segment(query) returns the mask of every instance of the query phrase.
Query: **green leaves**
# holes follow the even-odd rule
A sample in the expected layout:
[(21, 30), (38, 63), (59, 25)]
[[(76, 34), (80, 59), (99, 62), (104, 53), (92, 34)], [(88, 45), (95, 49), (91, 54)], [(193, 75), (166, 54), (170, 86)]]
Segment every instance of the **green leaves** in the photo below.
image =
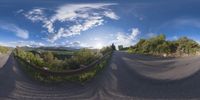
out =
[(195, 41), (187, 38), (187, 37), (183, 37), (177, 40), (178, 45), (177, 52), (180, 52), (178, 53), (182, 55), (183, 54), (189, 54), (187, 55), (192, 54), (194, 54), (198, 51), (200, 47), (198, 43)]
[(2, 46), (0, 46), (0, 53), (7, 53), (9, 50), (9, 48)]
[(45, 51), (42, 55), (45, 62), (47, 62), (51, 63), (54, 59), (54, 54), (53, 56), (52, 52), (48, 51), (46, 53)]
[(131, 47), (130, 46), (129, 52), (135, 53), (148, 54), (158, 55), (169, 54), (176, 54), (183, 55), (181, 54), (195, 55), (199, 49), (200, 47), (198, 43), (193, 40), (189, 39), (186, 37), (182, 37), (176, 41), (167, 41), (165, 35), (161, 34), (161, 35), (156, 36), (149, 39), (141, 39), (135, 46)]

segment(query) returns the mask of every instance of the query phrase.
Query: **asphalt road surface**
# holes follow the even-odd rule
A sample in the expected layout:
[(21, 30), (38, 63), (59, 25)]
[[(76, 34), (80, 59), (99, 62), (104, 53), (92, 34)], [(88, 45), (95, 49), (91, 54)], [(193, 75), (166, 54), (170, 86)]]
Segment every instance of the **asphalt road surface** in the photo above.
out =
[(5, 65), (6, 61), (7, 61), (10, 54), (11, 53), (5, 54), (1, 54), (0, 52), (0, 69)]
[[(139, 55), (128, 54), (124, 52), (114, 52), (111, 60), (109, 65), (92, 80), (83, 85), (67, 82), (58, 85), (52, 84), (46, 84), (35, 81), (28, 77), (24, 72), (20, 70), (20, 67), (14, 59), (13, 56), (10, 56), (5, 64), (1, 60), (0, 73), (0, 100), (77, 100), (81, 99), (88, 100), (148, 100), (161, 100), (159, 99), (168, 100), (186, 100), (191, 99), (196, 100), (200, 99), (200, 75), (199, 71), (200, 67), (200, 57), (174, 58), (163, 58)], [(0, 58), (2, 59), (6, 59), (6, 56)]]

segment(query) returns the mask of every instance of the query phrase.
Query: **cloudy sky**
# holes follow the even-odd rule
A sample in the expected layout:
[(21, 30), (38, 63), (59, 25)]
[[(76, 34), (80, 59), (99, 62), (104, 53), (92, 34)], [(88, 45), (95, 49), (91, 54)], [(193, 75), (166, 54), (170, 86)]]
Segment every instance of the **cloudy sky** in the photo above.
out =
[(168, 40), (174, 40), (182, 36), (186, 36), (200, 42), (200, 0), (129, 0), (131, 1), (125, 0), (120, 1), (118, 0), (107, 0), (106, 2), (102, 2), (102, 0), (87, 0), (83, 1), (73, 0), (8, 0), (0, 0), (0, 45), (11, 46), (56, 46), (79, 47), (87, 47), (100, 48), (103, 46), (109, 45), (113, 43), (126, 46), (134, 45), (139, 39), (144, 38), (148, 38), (156, 35), (161, 33), (166, 35)]

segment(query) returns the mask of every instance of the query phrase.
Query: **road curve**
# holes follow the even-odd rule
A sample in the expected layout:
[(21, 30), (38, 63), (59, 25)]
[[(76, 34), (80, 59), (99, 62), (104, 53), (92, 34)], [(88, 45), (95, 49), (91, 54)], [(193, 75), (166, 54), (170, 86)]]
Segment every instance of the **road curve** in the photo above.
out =
[(30, 79), (20, 68), (17, 63), (12, 56), (9, 57), (6, 63), (0, 70), (0, 100), (64, 100), (75, 100), (79, 99), (84, 100), (140, 100), (148, 99), (146, 100), (161, 100), (159, 99), (167, 100), (171, 99), (173, 100), (182, 99), (180, 100), (196, 99), (200, 99), (200, 82), (199, 63), (200, 57), (192, 57), (176, 59), (163, 58), (153, 57), (138, 55), (131, 55), (124, 52), (114, 52), (111, 60), (109, 65), (92, 80), (83, 85), (67, 82), (57, 85), (53, 85), (40, 83)]

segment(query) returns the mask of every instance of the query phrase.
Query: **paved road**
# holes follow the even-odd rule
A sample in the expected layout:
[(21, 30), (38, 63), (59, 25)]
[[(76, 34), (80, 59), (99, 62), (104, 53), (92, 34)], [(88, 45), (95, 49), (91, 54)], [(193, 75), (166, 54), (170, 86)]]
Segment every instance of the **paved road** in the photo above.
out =
[(4, 66), (0, 70), (0, 100), (56, 100), (67, 100), (65, 99), (74, 100), (80, 99), (91, 100), (139, 100), (144, 99), (151, 100), (162, 99), (167, 100), (172, 99), (176, 100), (179, 99), (183, 100), (194, 99), (200, 99), (200, 76), (199, 69), (200, 65), (199, 63), (200, 57), (193, 57), (174, 59), (176, 58), (165, 58), (151, 57), (139, 55), (132, 55), (122, 52), (115, 52), (110, 63), (102, 72), (98, 74), (95, 78), (84, 85), (81, 85), (68, 82), (62, 84), (56, 85), (52, 85), (36, 82), (27, 77), (24, 72), (22, 72), (12, 56), (10, 56), (8, 60)]
[(6, 61), (7, 61), (10, 54), (11, 53), (5, 54), (1, 54), (0, 52), (0, 70), (3, 66), (4, 64), (5, 66)]

